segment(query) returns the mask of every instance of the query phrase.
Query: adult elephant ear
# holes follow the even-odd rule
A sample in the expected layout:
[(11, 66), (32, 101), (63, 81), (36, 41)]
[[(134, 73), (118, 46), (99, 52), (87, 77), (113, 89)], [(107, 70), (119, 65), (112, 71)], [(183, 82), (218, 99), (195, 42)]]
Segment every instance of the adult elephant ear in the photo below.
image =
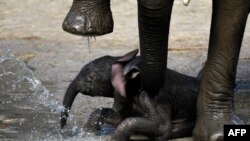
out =
[(121, 96), (126, 98), (126, 85), (127, 81), (125, 77), (124, 72), (123, 70), (125, 65), (129, 62), (135, 58), (138, 53), (138, 49), (135, 50), (126, 54), (115, 62), (112, 66), (111, 75), (111, 82), (116, 92), (118, 92)]

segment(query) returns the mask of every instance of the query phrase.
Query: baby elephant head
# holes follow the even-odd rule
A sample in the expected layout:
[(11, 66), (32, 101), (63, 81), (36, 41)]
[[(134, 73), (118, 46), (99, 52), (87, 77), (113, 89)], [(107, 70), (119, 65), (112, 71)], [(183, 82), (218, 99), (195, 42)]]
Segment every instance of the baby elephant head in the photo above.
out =
[(112, 32), (113, 30), (113, 22), (112, 13), (110, 7), (110, 0), (73, 0), (73, 3), (71, 8), (69, 12), (64, 20), (62, 27), (65, 31), (76, 35), (87, 36), (95, 36), (107, 34)]
[(128, 53), (118, 60), (112, 65), (111, 78), (112, 85), (115, 91), (114, 94), (114, 99), (113, 110), (118, 111), (122, 110), (126, 105), (130, 103), (134, 96), (138, 94), (141, 88), (140, 68), (140, 57), (136, 56), (139, 50), (135, 50), (135, 51)]
[[(123, 56), (116, 57), (108, 56), (104, 56), (93, 61), (84, 66), (79, 73), (75, 78), (70, 84), (64, 96), (63, 100), (63, 104), (64, 108), (61, 113), (61, 127), (63, 128), (66, 123), (69, 111), (71, 108), (74, 100), (79, 92), (85, 95), (91, 96), (93, 97), (97, 96), (114, 98), (114, 96), (116, 100), (115, 94), (113, 94), (117, 92), (118, 96), (123, 95), (129, 96), (123, 92), (125, 91), (130, 94), (134, 93), (138, 87), (134, 87), (141, 84), (136, 83), (134, 78), (138, 78), (137, 76), (137, 72), (136, 68), (139, 68), (139, 57), (136, 57), (138, 50), (135, 50)], [(128, 88), (128, 90), (123, 90), (123, 88)], [(135, 90), (131, 88), (136, 88)], [(118, 99), (121, 100), (123, 99)]]

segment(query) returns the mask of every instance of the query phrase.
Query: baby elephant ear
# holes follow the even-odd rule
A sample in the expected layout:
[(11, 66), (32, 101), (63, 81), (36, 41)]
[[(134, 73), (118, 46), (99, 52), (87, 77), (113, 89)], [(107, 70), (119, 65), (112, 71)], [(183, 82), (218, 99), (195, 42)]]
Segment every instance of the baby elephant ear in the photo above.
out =
[(136, 58), (126, 64), (123, 69), (123, 74), (126, 78), (127, 79), (134, 79), (138, 77), (140, 73), (140, 57), (136, 57)]
[(128, 62), (135, 58), (138, 53), (139, 50), (137, 49), (135, 50), (130, 52), (126, 54), (116, 61), (121, 62)]
[(126, 97), (126, 85), (127, 81), (123, 73), (123, 69), (126, 64), (135, 58), (138, 52), (138, 49), (128, 53), (119, 59), (112, 65), (111, 76), (111, 81), (114, 88), (121, 96)]

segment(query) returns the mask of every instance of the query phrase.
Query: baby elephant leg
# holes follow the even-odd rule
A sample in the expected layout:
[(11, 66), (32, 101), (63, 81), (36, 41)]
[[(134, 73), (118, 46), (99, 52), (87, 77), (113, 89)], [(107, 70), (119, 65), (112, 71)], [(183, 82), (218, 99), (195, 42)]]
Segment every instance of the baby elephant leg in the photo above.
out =
[(120, 123), (113, 134), (106, 139), (109, 141), (124, 141), (128, 140), (129, 137), (134, 134), (143, 134), (155, 140), (164, 140), (171, 138), (172, 133), (171, 126), (171, 111), (170, 106), (165, 106), (159, 105), (154, 97), (151, 97), (144, 91), (134, 99), (135, 103), (134, 107), (136, 111), (140, 111), (142, 115), (140, 116), (127, 118)]
[(124, 119), (119, 112), (112, 111), (114, 110), (110, 108), (99, 108), (101, 109), (96, 109), (95, 111), (91, 113), (87, 122), (85, 126), (85, 130), (91, 132), (96, 132), (100, 131), (102, 125), (105, 123), (112, 125), (115, 127), (119, 125), (122, 121)]
[(148, 137), (152, 138), (155, 140), (163, 140), (170, 137), (171, 133), (170, 122), (169, 120), (168, 123), (169, 127), (162, 125), (158, 121), (149, 119), (142, 117), (130, 117), (132, 118), (127, 118), (120, 124), (119, 125), (111, 136), (107, 137), (107, 141), (127, 141), (131, 135), (136, 134), (136, 133), (148, 135)]
[(106, 118), (110, 115), (114, 113), (114, 111), (110, 108), (99, 108), (101, 109), (96, 109), (95, 111), (91, 113), (87, 122), (85, 126), (85, 130), (91, 132), (95, 132), (100, 131), (101, 127), (101, 124), (102, 126), (105, 122)]

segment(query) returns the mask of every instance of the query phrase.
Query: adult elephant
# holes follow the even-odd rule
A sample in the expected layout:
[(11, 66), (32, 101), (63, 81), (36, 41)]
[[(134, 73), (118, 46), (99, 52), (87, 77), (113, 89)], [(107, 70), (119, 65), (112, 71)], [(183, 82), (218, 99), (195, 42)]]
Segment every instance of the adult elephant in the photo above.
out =
[[(197, 120), (194, 132), (194, 140), (223, 140), (223, 124), (242, 124), (242, 122), (235, 114), (233, 100), (233, 87), (235, 80), (237, 64), (243, 36), (247, 19), (250, 9), (250, 0), (213, 0), (213, 8), (212, 21), (210, 35), (209, 48), (207, 60), (204, 71), (204, 76), (202, 80), (197, 106)], [(141, 58), (141, 70), (142, 88), (152, 97), (157, 95), (164, 82), (164, 72), (167, 62), (167, 55), (169, 26), (173, 4), (173, 0), (138, 0), (138, 15)], [(113, 24), (112, 15), (109, 6), (109, 0), (74, 0), (72, 7), (63, 24), (63, 29), (72, 33), (75, 34), (87, 36), (94, 36), (106, 34), (112, 32), (113, 28)]]

